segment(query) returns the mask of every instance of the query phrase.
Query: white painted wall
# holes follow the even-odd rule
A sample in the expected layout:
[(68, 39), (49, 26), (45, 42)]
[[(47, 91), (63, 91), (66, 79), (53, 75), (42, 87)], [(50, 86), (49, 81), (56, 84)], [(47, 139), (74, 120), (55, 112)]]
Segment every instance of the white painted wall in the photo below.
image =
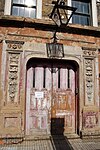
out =
[(92, 16), (93, 22), (93, 26), (97, 27), (98, 25), (97, 15), (97, 11), (96, 0), (91, 0), (92, 4)]
[(10, 15), (11, 13), (11, 0), (5, 0), (5, 6), (4, 11), (4, 15)]
[(37, 0), (37, 11), (36, 18), (41, 19), (42, 17), (42, 0)]

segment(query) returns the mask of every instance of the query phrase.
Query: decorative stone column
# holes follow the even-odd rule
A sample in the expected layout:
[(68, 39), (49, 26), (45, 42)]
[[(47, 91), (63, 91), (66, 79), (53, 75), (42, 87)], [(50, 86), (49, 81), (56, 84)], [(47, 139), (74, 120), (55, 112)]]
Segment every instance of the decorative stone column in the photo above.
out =
[(0, 136), (4, 136), (5, 137), (10, 133), (10, 138), (13, 136), (22, 136), (23, 132), (23, 113), (21, 103), (21, 94), (20, 90), (21, 74), (21, 59), (23, 50), (23, 46), (24, 42), (22, 41), (7, 41), (9, 40), (5, 41), (5, 45), (4, 46), (6, 45), (4, 52), (4, 56), (6, 57), (5, 61), (1, 62), (3, 63), (2, 65), (6, 64), (3, 74), (4, 78), (4, 86), (3, 97), (4, 97), (2, 101), (2, 107), (0, 117)]
[(7, 86), (6, 103), (17, 103), (19, 102), (19, 98), (20, 94), (19, 91), (20, 91), (19, 87), (20, 73), (20, 63), (22, 48), (23, 42), (17, 41), (6, 41), (7, 45), (7, 60), (8, 58), (7, 65), (7, 70), (8, 68), (7, 74), (8, 72), (7, 81)]
[(84, 76), (83, 80), (84, 84), (84, 104), (82, 114), (82, 125), (83, 127), (82, 132), (82, 136), (84, 137), (89, 135), (93, 135), (94, 136), (99, 135), (100, 132), (98, 123), (99, 111), (99, 107), (96, 102), (97, 100), (97, 95), (95, 94), (96, 92), (95, 93), (96, 87), (98, 91), (97, 85), (96, 78), (97, 71), (96, 73), (96, 56), (97, 52), (96, 49), (90, 48), (83, 48), (83, 57), (84, 69), (83, 67), (84, 71)]

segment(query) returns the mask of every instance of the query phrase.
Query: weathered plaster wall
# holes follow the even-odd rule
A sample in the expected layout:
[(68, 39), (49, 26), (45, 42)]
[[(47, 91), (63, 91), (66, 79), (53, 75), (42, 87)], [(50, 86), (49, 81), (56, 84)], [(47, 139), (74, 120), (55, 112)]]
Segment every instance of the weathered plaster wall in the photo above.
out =
[[(2, 54), (1, 55), (2, 59), (1, 64), (2, 62), (1, 69), (1, 84), (2, 82), (1, 91), (2, 95), (1, 99), (1, 103), (0, 128), (0, 134), (4, 135), (9, 134), (24, 134), (25, 128), (25, 116), (26, 94), (26, 65), (28, 60), (33, 57), (42, 58), (47, 58), (46, 43), (51, 42), (52, 40), (54, 25), (50, 22), (37, 20), (33, 20), (29, 19), (23, 20), (23, 18), (17, 18), (5, 18), (0, 26), (0, 38), (4, 41), (0, 44), (1, 46), (1, 50)], [(58, 41), (64, 44), (64, 51), (65, 55), (64, 59), (69, 60), (75, 60), (79, 65), (79, 102), (80, 110), (79, 114), (80, 118), (80, 125), (79, 130), (85, 135), (90, 133), (95, 134), (99, 133), (99, 103), (97, 91), (94, 89), (98, 86), (96, 80), (97, 82), (96, 60), (98, 57), (97, 53), (100, 46), (100, 41), (99, 32), (98, 28), (88, 27), (74, 26), (69, 25), (66, 29), (62, 29), (57, 32)], [(20, 19), (21, 23), (16, 21)], [(13, 20), (10, 23), (9, 20)], [(4, 25), (6, 20), (6, 26)]]

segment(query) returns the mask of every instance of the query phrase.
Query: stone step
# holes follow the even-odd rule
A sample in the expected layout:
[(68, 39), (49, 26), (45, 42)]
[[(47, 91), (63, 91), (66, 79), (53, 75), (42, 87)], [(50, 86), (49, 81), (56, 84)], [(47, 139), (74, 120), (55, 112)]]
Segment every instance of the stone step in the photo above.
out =
[(66, 134), (64, 135), (29, 135), (25, 136), (24, 140), (49, 140), (54, 138), (55, 139), (65, 139), (63, 138), (72, 139), (80, 139), (80, 136), (76, 134)]
[(64, 135), (68, 138), (66, 139), (80, 139), (80, 136), (79, 135), (74, 133), (75, 134), (66, 134)]
[(50, 135), (26, 135), (24, 139), (25, 140), (30, 140), (28, 141), (35, 140), (50, 140)]

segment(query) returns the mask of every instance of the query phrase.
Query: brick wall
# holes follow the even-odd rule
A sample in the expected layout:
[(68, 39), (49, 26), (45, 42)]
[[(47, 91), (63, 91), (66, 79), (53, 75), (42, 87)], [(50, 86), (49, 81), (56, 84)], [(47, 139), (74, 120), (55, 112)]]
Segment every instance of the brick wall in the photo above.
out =
[[(52, 11), (53, 8), (52, 1), (58, 1), (56, 0), (43, 0), (43, 4), (42, 7), (43, 5), (42, 13), (43, 17), (48, 18), (48, 16)], [(66, 0), (65, 0), (66, 2), (68, 1)]]
[(52, 9), (53, 8), (51, 4), (52, 4), (52, 0), (43, 0), (42, 9), (42, 13), (43, 17), (46, 17), (47, 18), (50, 13), (51, 13)]
[(0, 14), (1, 16), (4, 12), (4, 6), (5, 0), (0, 0)]

